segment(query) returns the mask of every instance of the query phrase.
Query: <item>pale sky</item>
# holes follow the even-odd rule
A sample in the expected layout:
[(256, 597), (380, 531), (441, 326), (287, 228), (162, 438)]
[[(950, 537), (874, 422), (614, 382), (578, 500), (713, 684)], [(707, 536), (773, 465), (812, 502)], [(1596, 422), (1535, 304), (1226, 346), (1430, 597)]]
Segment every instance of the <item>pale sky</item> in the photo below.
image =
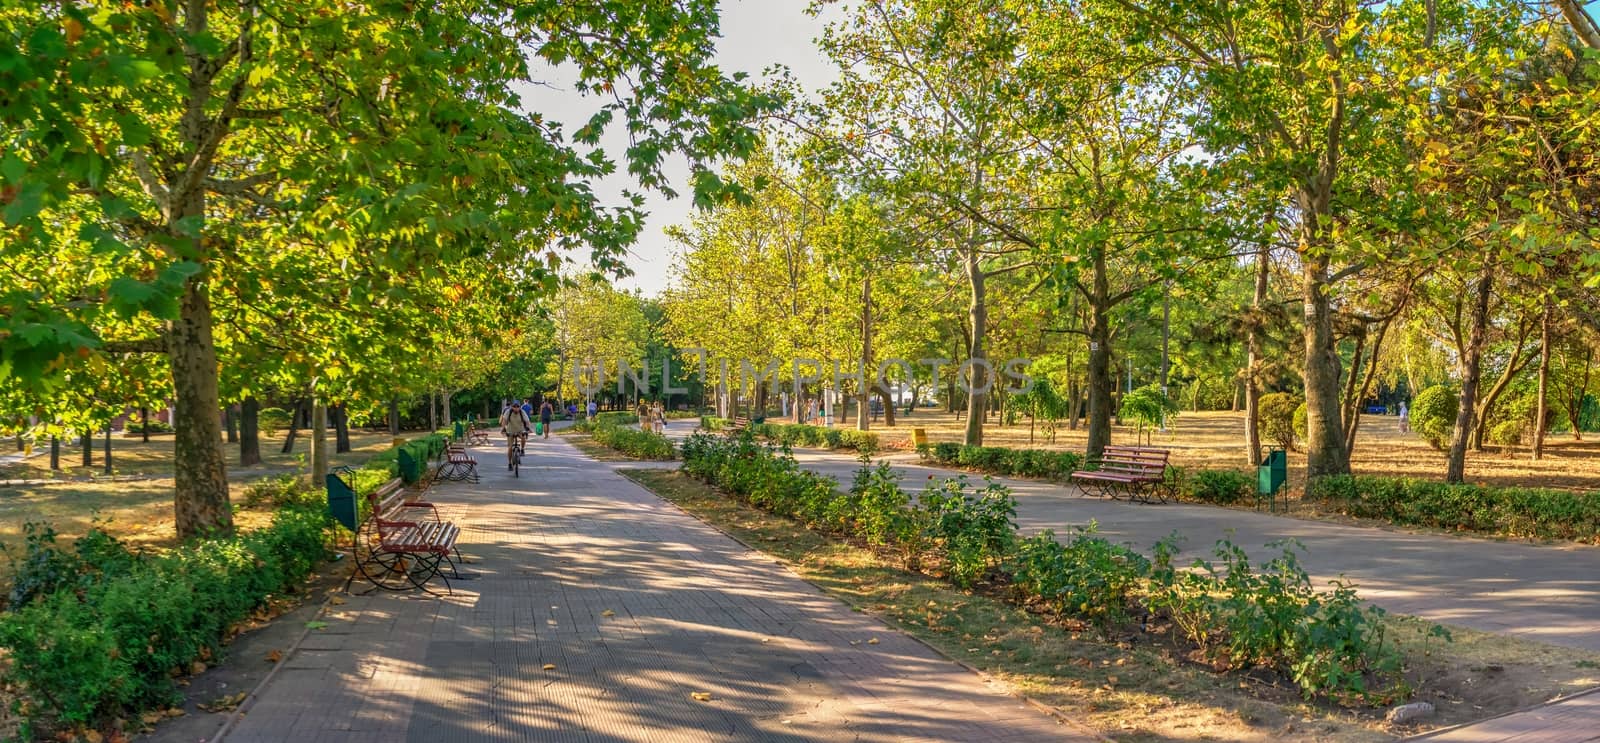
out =
[[(748, 72), (754, 80), (760, 80), (764, 70), (776, 64), (787, 67), (798, 82), (811, 92), (826, 86), (836, 79), (834, 68), (813, 42), (825, 28), (825, 21), (805, 13), (809, 0), (721, 0), (721, 37), (717, 43), (717, 63), (728, 76), (736, 72)], [(640, 289), (648, 296), (657, 294), (666, 288), (673, 250), (663, 228), (686, 222), (693, 210), (687, 178), (688, 172), (681, 160), (672, 161), (666, 169), (681, 196), (670, 200), (657, 193), (645, 193), (647, 220), (628, 261), (635, 275), (617, 283), (621, 288)], [(588, 119), (598, 104), (558, 82), (555, 87), (526, 88), (523, 92), (525, 106), (563, 124), (569, 133)], [(639, 190), (625, 173), (625, 163), (619, 163), (620, 175), (597, 182), (595, 192), (610, 204), (621, 204), (621, 189)], [(621, 126), (614, 123), (601, 145), (617, 161), (628, 143)], [(828, 16), (837, 16), (838, 8), (830, 8)]]

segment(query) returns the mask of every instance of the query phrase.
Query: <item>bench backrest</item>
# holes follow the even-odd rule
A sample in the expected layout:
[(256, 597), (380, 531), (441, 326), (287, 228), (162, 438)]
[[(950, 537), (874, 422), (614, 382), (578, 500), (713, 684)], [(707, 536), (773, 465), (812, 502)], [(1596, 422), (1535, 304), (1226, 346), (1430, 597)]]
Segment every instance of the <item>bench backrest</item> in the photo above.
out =
[(1116, 446), (1106, 446), (1098, 463), (1101, 471), (1121, 472), (1133, 475), (1148, 476), (1157, 476), (1164, 473), (1170, 452), (1166, 450), (1138, 447)]
[(400, 478), (393, 478), (367, 496), (372, 506), (374, 515), (381, 518), (402, 506), (406, 500), (405, 482)]

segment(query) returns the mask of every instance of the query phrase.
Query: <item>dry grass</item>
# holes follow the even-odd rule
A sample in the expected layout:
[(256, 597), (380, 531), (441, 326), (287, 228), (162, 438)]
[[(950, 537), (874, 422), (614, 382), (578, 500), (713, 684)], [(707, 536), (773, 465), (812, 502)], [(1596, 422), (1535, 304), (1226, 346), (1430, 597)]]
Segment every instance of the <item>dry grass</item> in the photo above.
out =
[[(52, 479), (47, 455), (33, 457), (24, 465), (13, 465), (1, 477), (11, 479), (35, 478), (55, 481), (37, 484), (0, 486), (0, 545), (15, 552), (22, 545), (23, 525), (28, 522), (49, 522), (64, 540), (76, 539), (99, 521), (110, 534), (136, 545), (167, 546), (174, 541), (172, 461), (172, 435), (153, 435), (148, 443), (132, 438), (113, 437), (113, 464), (117, 479), (107, 480), (101, 476), (101, 452), (97, 444), (94, 467), (66, 467)], [(282, 439), (262, 441), (264, 463), (250, 468), (228, 467), (232, 499), (237, 507), (248, 484), (266, 477), (304, 473), (310, 437), (301, 435), (292, 453), (280, 454)], [(334, 465), (359, 464), (392, 443), (388, 434), (352, 432), (352, 452), (330, 456)], [(241, 507), (236, 510), (236, 521), (245, 528), (266, 524), (271, 511)], [(80, 464), (81, 450), (63, 450), (62, 464)], [(9, 564), (0, 560), (0, 573), (9, 572)], [(230, 459), (236, 463), (236, 448), (229, 447)]]
[[(1493, 447), (1483, 452), (1468, 452), (1467, 480), (1489, 484), (1547, 487), (1590, 491), (1600, 489), (1600, 437), (1592, 435), (1578, 442), (1568, 434), (1547, 438), (1545, 458), (1533, 462), (1525, 447), (1514, 451)], [(1182, 467), (1246, 469), (1249, 465), (1244, 448), (1244, 413), (1216, 412), (1182, 413), (1170, 422), (1168, 431), (1151, 434), (1151, 445), (1171, 450), (1173, 463)], [(1363, 416), (1358, 432), (1352, 465), (1356, 473), (1441, 479), (1445, 468), (1445, 456), (1413, 433), (1401, 433), (1394, 416)], [(920, 408), (912, 416), (898, 415), (895, 428), (884, 427), (881, 420), (872, 424), (886, 444), (898, 443), (909, 448), (912, 427), (925, 428), (931, 442), (963, 441), (965, 421), (947, 413)], [(985, 445), (1083, 451), (1087, 431), (1059, 429), (1052, 444), (1037, 428), (1031, 442), (1026, 417), (1014, 426), (1001, 426), (994, 417), (985, 430)], [(1304, 482), (1304, 456), (1293, 452), (1289, 456), (1291, 484)], [(1113, 429), (1113, 443), (1134, 444), (1135, 434), (1133, 427), (1118, 426)]]
[[(902, 570), (872, 552), (743, 505), (675, 471), (630, 470), (623, 473), (705, 521), (782, 560), (804, 578), (838, 598), (1049, 705), (1119, 741), (1233, 740), (1237, 741), (1308, 740), (1353, 741), (1386, 740), (1417, 729), (1396, 730), (1381, 721), (1382, 709), (1348, 709), (1306, 702), (1280, 679), (1242, 672), (1219, 673), (1187, 661), (1169, 645), (1141, 634), (1104, 639), (1052, 623), (989, 595), (959, 591), (948, 583)], [(1436, 728), (1490, 716), (1600, 683), (1600, 654), (1557, 648), (1481, 632), (1454, 629), (1455, 641), (1447, 646), (1427, 639), (1422, 622), (1396, 617), (1392, 625), (1396, 639), (1406, 648), (1408, 676), (1417, 689), (1415, 698), (1435, 701), (1440, 713), (1427, 724)]]

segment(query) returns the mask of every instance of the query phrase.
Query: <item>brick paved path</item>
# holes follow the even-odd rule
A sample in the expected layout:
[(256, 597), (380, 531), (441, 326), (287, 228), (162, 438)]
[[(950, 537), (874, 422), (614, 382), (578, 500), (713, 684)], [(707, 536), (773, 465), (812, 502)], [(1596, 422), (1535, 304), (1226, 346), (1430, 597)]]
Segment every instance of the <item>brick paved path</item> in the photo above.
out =
[[(455, 584), (455, 595), (444, 599), (402, 594), (352, 596), (289, 658), (226, 738), (227, 743), (442, 741), (653, 741), (854, 740), (1015, 741), (1093, 739), (1023, 703), (881, 623), (829, 598), (770, 559), (743, 547), (556, 439), (533, 442), (520, 479), (509, 478), (497, 449), (478, 448), (483, 482), (478, 485), (445, 484), (430, 495), (464, 531), (460, 542), (479, 578)], [(691, 699), (695, 692), (710, 692), (710, 703)]]

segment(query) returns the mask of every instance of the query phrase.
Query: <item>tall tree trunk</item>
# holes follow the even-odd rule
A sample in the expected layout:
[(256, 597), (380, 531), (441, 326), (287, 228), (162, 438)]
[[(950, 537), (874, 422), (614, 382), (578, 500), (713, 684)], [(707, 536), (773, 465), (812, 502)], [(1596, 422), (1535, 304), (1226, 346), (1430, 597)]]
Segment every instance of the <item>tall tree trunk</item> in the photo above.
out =
[(308, 412), (305, 398), (295, 400), (291, 415), (290, 426), (280, 453), (287, 454), (292, 453), (294, 445), (302, 419), (307, 417)]
[(310, 469), (311, 473), (311, 482), (314, 487), (324, 482), (329, 469), (327, 443), (327, 407), (320, 397), (313, 398), (310, 429), (311, 437)]
[(51, 438), (50, 459), (50, 469), (58, 472), (61, 468), (60, 460), (61, 450), (61, 443), (58, 436), (52, 434)]
[(236, 407), (232, 405), (224, 407), (223, 414), (223, 418), (226, 435), (226, 442), (230, 444), (234, 444), (238, 443), (238, 432)]
[(452, 413), (451, 398), (453, 397), (454, 391), (446, 389), (442, 393), (443, 420), (446, 427), (452, 426), (454, 422)]
[(262, 463), (259, 430), (259, 419), (258, 415), (260, 407), (259, 401), (252, 396), (244, 398), (240, 405), (240, 435), (239, 446), (240, 466), (246, 467)]
[(1111, 443), (1111, 422), (1115, 381), (1111, 365), (1111, 337), (1109, 304), (1109, 282), (1104, 247), (1097, 247), (1092, 252), (1092, 294), (1088, 299), (1090, 313), (1088, 333), (1090, 344), (1088, 363), (1088, 426), (1086, 452), (1088, 457), (1097, 458), (1102, 455), (1105, 447)]
[(142, 438), (142, 442), (149, 443), (150, 427), (150, 420), (148, 407), (141, 407)]
[(1470, 436), (1473, 426), (1481, 374), (1482, 353), (1486, 342), (1493, 282), (1493, 267), (1486, 266), (1478, 281), (1473, 301), (1470, 332), (1465, 354), (1459, 361), (1462, 382), (1457, 417), (1448, 454), (1446, 481), (1451, 484), (1464, 482), (1464, 464)]
[(103, 471), (105, 475), (111, 475), (113, 466), (112, 455), (112, 431), (109, 422), (104, 430), (103, 449)]
[(1328, 217), (1313, 210), (1304, 209), (1302, 236), (1309, 248), (1303, 259), (1303, 297), (1305, 317), (1304, 336), (1305, 347), (1304, 370), (1308, 426), (1307, 469), (1309, 477), (1349, 474), (1349, 463), (1345, 451), (1340, 404), (1340, 363), (1332, 326), (1332, 311), (1330, 303), (1329, 263), (1320, 247), (1324, 242), (1324, 233), (1308, 223)]
[(1260, 381), (1262, 358), (1262, 324), (1261, 309), (1266, 299), (1270, 269), (1270, 254), (1268, 246), (1264, 245), (1257, 250), (1251, 319), (1247, 331), (1247, 362), (1245, 371), (1244, 390), (1246, 421), (1246, 445), (1249, 466), (1255, 466), (1262, 461), (1262, 454), (1259, 424), (1259, 403), (1262, 391)]
[(437, 395), (431, 391), (428, 395), (428, 408), (429, 434), (439, 429), (438, 421)]
[(332, 416), (335, 429), (335, 453), (349, 453), (352, 449), (349, 431), (349, 419), (348, 408), (344, 402), (330, 408), (330, 412)]
[[(177, 319), (172, 323), (169, 334), (169, 349), (176, 402), (174, 455), (176, 531), (184, 539), (203, 534), (226, 534), (232, 532), (233, 525), (219, 417), (218, 362), (212, 335), (212, 314), (204, 272), (187, 280)], [(197, 191), (185, 214), (199, 216), (204, 214), (202, 192)]]
[[(873, 332), (871, 306), (871, 276), (869, 267), (868, 272), (862, 283), (860, 319), (861, 338), (860, 371), (862, 377), (857, 383), (857, 415), (856, 428), (860, 431), (870, 430), (870, 396), (876, 383), (875, 374), (868, 370), (875, 369), (872, 351)], [(869, 373), (875, 377), (869, 380)]]
[(880, 398), (884, 411), (884, 426), (891, 428), (896, 425), (896, 412), (894, 402), (888, 390), (883, 388), (878, 388), (876, 391)]
[(92, 431), (86, 430), (81, 436), (82, 454), (82, 466), (86, 468), (93, 466), (93, 435)]
[(1532, 445), (1532, 457), (1535, 461), (1542, 459), (1548, 415), (1548, 374), (1550, 355), (1550, 299), (1546, 297), (1541, 318), (1540, 350), (1537, 389), (1537, 396)]
[(975, 244), (968, 248), (966, 266), (971, 293), (969, 316), (972, 331), (967, 361), (972, 362), (967, 405), (967, 418), (964, 443), (971, 446), (982, 446), (985, 412), (988, 396), (982, 387), (992, 383), (992, 377), (980, 367), (987, 362), (985, 343), (987, 316), (985, 277), (980, 264)]

